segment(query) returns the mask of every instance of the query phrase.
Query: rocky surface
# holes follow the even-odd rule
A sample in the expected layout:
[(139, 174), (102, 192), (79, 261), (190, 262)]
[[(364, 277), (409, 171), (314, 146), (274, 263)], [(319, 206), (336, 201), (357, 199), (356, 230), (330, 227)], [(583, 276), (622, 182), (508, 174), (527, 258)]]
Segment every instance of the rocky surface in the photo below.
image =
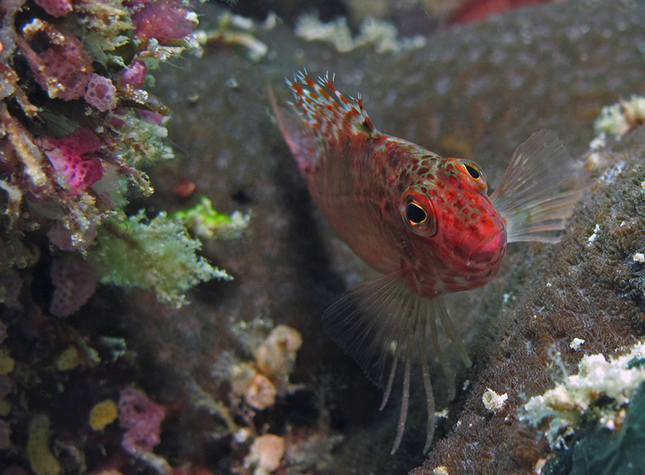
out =
[[(133, 380), (165, 411), (155, 458), (143, 459), (131, 471), (179, 465), (175, 473), (251, 473), (264, 457), (254, 440), (279, 435), (270, 466), (284, 449), (280, 473), (404, 473), (427, 474), (444, 466), (449, 473), (529, 473), (548, 449), (539, 432), (516, 421), (515, 412), (528, 397), (543, 392), (562, 376), (558, 364), (570, 372), (584, 352), (611, 353), (643, 333), (642, 265), (632, 258), (642, 243), (643, 134), (636, 132), (601, 153), (607, 172), (584, 197), (562, 242), (556, 246), (513, 244), (496, 280), (484, 288), (447, 299), (449, 310), (475, 364), (465, 371), (451, 347), (446, 349), (462, 390), (452, 403), (438, 363), (432, 373), (439, 408), (451, 409), (438, 423), (435, 448), (424, 463), (425, 417), (421, 394), (413, 395), (407, 433), (397, 456), (389, 456), (398, 414), (394, 402), (379, 413), (380, 393), (323, 333), (319, 316), (344, 290), (373, 275), (333, 233), (312, 203), (270, 111), (266, 87), (272, 85), (281, 103), (290, 98), (282, 79), (305, 67), (313, 75), (335, 71), (337, 88), (347, 95), (361, 94), (376, 128), (445, 155), (476, 159), (495, 188), (515, 148), (541, 127), (555, 129), (575, 157), (583, 154), (594, 135), (593, 122), (603, 106), (634, 94), (644, 94), (645, 9), (632, 2), (570, 1), (520, 9), (477, 23), (434, 33), (416, 48), (378, 55), (370, 44), (341, 55), (328, 43), (299, 40), (287, 23), (248, 32), (268, 46), (268, 53), (258, 61), (248, 60), (246, 47), (222, 36), (210, 42), (200, 57), (185, 55), (155, 72), (156, 87), (150, 90), (175, 112), (167, 126), (177, 158), (148, 170), (156, 191), (151, 198), (134, 198), (126, 210), (132, 215), (144, 206), (148, 214), (190, 208), (205, 194), (219, 212), (251, 211), (250, 225), (239, 240), (205, 241), (202, 254), (236, 278), (233, 282), (211, 281), (187, 293), (192, 304), (176, 310), (157, 303), (154, 293), (102, 285), (82, 309), (62, 322), (45, 314), (52, 292), (50, 283), (35, 278), (24, 310), (15, 301), (7, 324), (12, 355), (31, 355), (15, 380), (31, 389), (30, 411), (59, 409), (51, 419), (52, 439), (69, 444), (55, 454), (66, 467), (81, 467), (71, 435), (85, 427), (97, 386), (101, 400), (117, 400)], [(260, 366), (258, 351), (276, 324), (289, 325), (303, 337), (293, 374), (236, 389), (250, 365)], [(70, 372), (47, 377), (41, 387), (31, 374), (72, 343), (82, 349)], [(104, 457), (101, 438), (86, 428), (86, 436), (88, 466)], [(481, 397), (488, 388), (508, 398), (497, 413), (486, 410)], [(219, 7), (201, 5), (200, 28), (217, 28)], [(249, 387), (258, 401), (270, 385), (276, 404), (249, 406)], [(10, 441), (23, 446), (29, 437), (24, 422)], [(117, 448), (125, 426), (102, 433)], [(50, 265), (46, 241), (39, 240), (45, 256), (37, 269), (44, 270)], [(586, 340), (581, 352), (574, 352), (568, 345), (574, 337)], [(117, 452), (105, 470), (124, 460)], [(92, 348), (98, 348), (103, 363), (95, 363)], [(108, 381), (115, 386), (98, 386), (94, 381)]]
[[(398, 473), (421, 462), (422, 428), (410, 427), (400, 454), (388, 456), (396, 415), (389, 405), (384, 414), (377, 412), (378, 393), (321, 332), (318, 316), (345, 288), (362, 280), (370, 272), (336, 239), (313, 206), (271, 115), (265, 88), (272, 83), (281, 102), (288, 98), (281, 79), (304, 67), (312, 74), (336, 71), (338, 89), (348, 94), (362, 93), (369, 114), (379, 130), (411, 140), (439, 153), (476, 159), (484, 168), (491, 183), (497, 183), (515, 147), (540, 127), (556, 129), (573, 154), (581, 154), (594, 134), (592, 124), (602, 107), (632, 93), (644, 93), (641, 78), (645, 33), (641, 27), (645, 14), (630, 1), (611, 7), (593, 2), (571, 1), (560, 4), (519, 10), (480, 23), (436, 34), (423, 48), (379, 56), (368, 47), (340, 55), (325, 43), (299, 41), (285, 25), (255, 35), (270, 47), (266, 58), (256, 64), (244, 59), (243, 50), (232, 47), (212, 47), (202, 58), (184, 60), (158, 77), (156, 93), (175, 111), (170, 135), (181, 158), (171, 170), (152, 174), (158, 190), (152, 201), (156, 210), (187, 206), (168, 192), (179, 179), (187, 178), (222, 211), (252, 210), (251, 228), (240, 242), (206, 243), (205, 254), (237, 278), (233, 283), (204, 284), (192, 297), (194, 304), (176, 313), (147, 302), (132, 310), (131, 324), (156, 363), (193, 377), (213, 395), (222, 390), (222, 376), (214, 369), (224, 354), (244, 352), (249, 330), (240, 331), (241, 321), (261, 326), (266, 320), (293, 325), (305, 338), (293, 379), (311, 388), (325, 404), (317, 410), (331, 412), (332, 428), (347, 435), (335, 462), (364, 474), (378, 467)], [(485, 288), (450, 300), (450, 311), (467, 341), (478, 341), (470, 350), (476, 362), (473, 369), (460, 377), (479, 381), (460, 399), (472, 418), (481, 410), (481, 391), (487, 376), (534, 379), (533, 392), (546, 387), (554, 376), (542, 358), (553, 337), (540, 335), (542, 325), (530, 334), (546, 346), (534, 354), (535, 360), (514, 359), (512, 350), (494, 356), (489, 353), (501, 343), (488, 336), (520, 319), (519, 312), (530, 304), (515, 292), (540, 293), (553, 271), (548, 262), (565, 252), (574, 255), (587, 251), (584, 245), (595, 217), (582, 210), (575, 218), (578, 231), (558, 247), (513, 245), (498, 280)], [(503, 434), (526, 434), (517, 445), (495, 445), (499, 425), (481, 423), (467, 435), (456, 432), (438, 446), (428, 467), (444, 464), (443, 455), (461, 445), (483, 440), (477, 452), (457, 451), (464, 460), (491, 461), (492, 470), (531, 465), (543, 446), (515, 422)], [(605, 339), (593, 348), (606, 350), (621, 345), (631, 332), (628, 322), (618, 337)], [(598, 300), (598, 308), (615, 306), (616, 293), (607, 292), (607, 300)], [(449, 421), (441, 422), (438, 436), (458, 419), (451, 411)], [(504, 292), (511, 298), (497, 322)], [(588, 273), (584, 278), (592, 285), (598, 277)], [(528, 361), (534, 362), (521, 376), (520, 368)], [(440, 401), (447, 394), (435, 383)], [(461, 463), (453, 456), (453, 468)]]

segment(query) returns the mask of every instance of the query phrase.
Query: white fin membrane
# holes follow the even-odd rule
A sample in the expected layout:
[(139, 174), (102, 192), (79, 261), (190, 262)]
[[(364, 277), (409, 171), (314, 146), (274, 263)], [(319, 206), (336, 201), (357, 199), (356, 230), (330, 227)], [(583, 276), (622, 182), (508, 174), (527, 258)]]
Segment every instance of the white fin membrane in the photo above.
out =
[(398, 272), (361, 284), (346, 294), (323, 314), (323, 321), (326, 331), (339, 346), (358, 363), (370, 379), (384, 390), (381, 410), (389, 398), (400, 362), (403, 368), (403, 388), (400, 414), (396, 437), (391, 453), (394, 454), (400, 445), (406, 424), (409, 400), (409, 389), (413, 359), (418, 358), (422, 373), (428, 411), (427, 436), (424, 452), (428, 450), (431, 444), (434, 430), (434, 400), (427, 357), (427, 344), (431, 343), (449, 382), (451, 400), (455, 394), (454, 382), (443, 356), (438, 340), (437, 319), (441, 322), (447, 334), (469, 366), (470, 361), (445, 309), (442, 296), (430, 301), (416, 294), (406, 285)]
[(589, 179), (582, 167), (573, 160), (555, 133), (549, 130), (540, 130), (534, 134), (516, 150), (499, 186), (489, 199), (507, 222), (507, 242), (528, 241), (538, 241), (554, 243), (559, 240), (557, 232), (563, 229), (584, 189), (588, 185)]
[(272, 87), (269, 85), (267, 89), (277, 123), (293, 156), (301, 170), (316, 165), (320, 157), (320, 152), (323, 148), (320, 143), (320, 139), (315, 134), (312, 128), (306, 125), (304, 118), (299, 115), (293, 110), (286, 109), (278, 105)]

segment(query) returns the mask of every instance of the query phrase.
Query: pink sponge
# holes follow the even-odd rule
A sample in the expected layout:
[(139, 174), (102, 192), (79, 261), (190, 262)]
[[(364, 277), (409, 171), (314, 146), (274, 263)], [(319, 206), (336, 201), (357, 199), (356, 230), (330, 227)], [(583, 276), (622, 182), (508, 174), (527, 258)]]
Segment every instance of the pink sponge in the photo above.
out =
[(126, 429), (122, 442), (123, 448), (128, 452), (134, 455), (149, 452), (160, 442), (160, 426), (165, 416), (164, 408), (149, 399), (143, 391), (128, 387), (121, 391), (118, 404), (119, 414), (119, 422), (122, 428)]
[(154, 38), (162, 45), (163, 45), (174, 39), (181, 39), (188, 35), (196, 25), (189, 18), (190, 10), (182, 4), (181, 0), (160, 0), (155, 2), (146, 3), (144, 7), (133, 14), (132, 19), (135, 24), (134, 35), (136, 39), (145, 41)]
[(73, 10), (72, 4), (71, 0), (35, 0), (35, 3), (44, 9), (48, 13), (53, 16), (58, 17), (62, 17), (66, 15)]
[[(49, 93), (50, 97), (66, 100), (78, 99), (84, 95), (88, 81), (92, 72), (91, 59), (78, 38), (67, 36), (62, 44), (55, 44), (37, 56), (32, 52), (28, 52), (27, 58), (34, 73), (36, 81)], [(52, 84), (57, 85), (52, 88)]]
[(125, 69), (121, 74), (120, 81), (123, 86), (128, 85), (136, 89), (140, 89), (143, 85), (147, 69), (145, 65), (142, 61), (136, 61)]
[(87, 102), (98, 109), (103, 112), (114, 109), (117, 103), (116, 93), (116, 89), (115, 87), (110, 79), (97, 74), (92, 74), (88, 83), (86, 92), (84, 97)]
[(93, 154), (100, 149), (101, 144), (98, 138), (89, 129), (81, 128), (71, 134), (61, 137), (49, 137), (41, 138), (45, 153), (54, 168), (63, 178), (63, 184), (73, 196), (85, 191), (103, 176), (103, 169), (100, 159)]
[(97, 278), (92, 268), (86, 261), (79, 257), (67, 258), (57, 259), (53, 261), (50, 272), (51, 279), (55, 288), (50, 307), (51, 314), (61, 317), (66, 317), (76, 312), (86, 303), (96, 290), (97, 284)]

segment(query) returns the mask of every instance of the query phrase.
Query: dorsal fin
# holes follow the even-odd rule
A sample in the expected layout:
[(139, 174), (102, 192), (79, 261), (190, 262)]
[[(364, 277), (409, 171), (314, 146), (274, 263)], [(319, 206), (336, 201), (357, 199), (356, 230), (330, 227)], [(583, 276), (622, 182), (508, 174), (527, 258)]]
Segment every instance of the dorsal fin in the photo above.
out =
[(312, 128), (322, 134), (337, 135), (339, 131), (373, 134), (375, 129), (364, 108), (360, 95), (355, 99), (348, 99), (337, 90), (334, 85), (334, 75), (330, 78), (328, 73), (324, 77), (319, 77), (318, 82), (313, 81), (305, 70), (294, 76), (293, 82), (287, 79), (286, 83), (294, 93), (296, 110), (306, 118)]
[(278, 106), (273, 90), (269, 84), (268, 92), (276, 120), (291, 152), (299, 167), (302, 174), (311, 167), (315, 167), (321, 157), (321, 154), (324, 149), (321, 144), (321, 139), (303, 119), (292, 110)]

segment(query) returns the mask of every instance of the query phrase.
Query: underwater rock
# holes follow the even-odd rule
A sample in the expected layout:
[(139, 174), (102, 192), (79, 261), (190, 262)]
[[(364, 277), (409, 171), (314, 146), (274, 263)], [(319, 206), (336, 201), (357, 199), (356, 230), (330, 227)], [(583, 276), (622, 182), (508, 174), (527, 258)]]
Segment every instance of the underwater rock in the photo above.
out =
[[(253, 33), (270, 47), (265, 60), (251, 64), (239, 49), (206, 47), (203, 58), (185, 58), (178, 68), (165, 68), (157, 76), (157, 93), (177, 114), (167, 125), (182, 162), (151, 173), (158, 193), (150, 203), (157, 209), (184, 209), (196, 204), (205, 193), (219, 211), (253, 211), (249, 227), (239, 242), (204, 242), (203, 253), (237, 277), (232, 283), (203, 285), (189, 295), (194, 304), (179, 311), (164, 308), (139, 292), (126, 293), (126, 303), (118, 312), (130, 340), (166, 371), (180, 376), (159, 400), (183, 400), (181, 382), (190, 377), (208, 394), (227, 405), (227, 376), (216, 368), (228, 352), (249, 357), (259, 345), (248, 336), (250, 326), (268, 331), (276, 322), (296, 327), (304, 340), (292, 381), (305, 384), (321, 395), (323, 413), (331, 409), (336, 430), (351, 428), (359, 435), (346, 440), (334, 462), (366, 470), (378, 466), (396, 473), (421, 463), (422, 436), (405, 438), (408, 449), (395, 459), (385, 455), (393, 437), (391, 413), (378, 414), (378, 392), (321, 332), (318, 316), (347, 287), (361, 281), (369, 272), (333, 236), (314, 210), (270, 116), (262, 89), (267, 80), (277, 84), (304, 64), (314, 73), (332, 70), (345, 91), (362, 93), (371, 116), (381, 130), (420, 142), (428, 148), (447, 154), (476, 157), (489, 175), (500, 177), (514, 148), (534, 131), (545, 125), (555, 129), (578, 154), (593, 136), (592, 121), (603, 106), (642, 89), (638, 74), (641, 62), (639, 16), (619, 9), (583, 10), (580, 6), (550, 5), (529, 13), (522, 11), (437, 36), (433, 44), (394, 55), (379, 55), (368, 47), (341, 56), (323, 43), (298, 41), (284, 25), (265, 32), (259, 28)], [(525, 284), (526, 268), (513, 275), (514, 263), (549, 250), (545, 247), (515, 246), (498, 280), (481, 292), (460, 296), (459, 302), (452, 302), (450, 312), (462, 319), (461, 332), (469, 340), (481, 330), (483, 321), (500, 308), (503, 293)], [(186, 435), (176, 448), (182, 455), (199, 459), (210, 443), (197, 430), (183, 426)], [(229, 428), (214, 411), (207, 417), (185, 405), (186, 415), (219, 435), (224, 446)], [(113, 311), (106, 310), (115, 295), (103, 288), (95, 302), (98, 322), (113, 318)], [(191, 202), (180, 202), (171, 190), (183, 178), (197, 187)], [(268, 414), (278, 415), (286, 403), (280, 397)], [(559, 75), (554, 73), (566, 63), (572, 65)], [(602, 34), (603, 28), (613, 28), (607, 40)], [(506, 392), (502, 387), (488, 386), (500, 395)], [(227, 460), (226, 449), (212, 451)], [(247, 332), (235, 331), (241, 323), (247, 324)], [(599, 44), (598, 57), (587, 54)], [(450, 422), (441, 420), (440, 427), (445, 431)], [(282, 436), (278, 424), (270, 430)], [(290, 405), (297, 414), (304, 406)], [(374, 455), (374, 448), (383, 447), (382, 454)], [(509, 35), (500, 43), (500, 30)]]
[[(202, 283), (190, 292), (184, 285), (174, 297), (186, 295), (193, 303), (178, 310), (159, 304), (153, 292), (102, 285), (80, 311), (66, 319), (51, 319), (44, 310), (51, 299), (51, 284), (32, 279), (38, 247), (20, 246), (24, 234), (39, 234), (32, 228), (19, 228), (20, 178), (37, 187), (60, 184), (42, 193), (51, 197), (69, 181), (55, 182), (49, 159), (37, 146), (35, 136), (64, 136), (72, 131), (28, 130), (20, 121), (31, 113), (15, 73), (3, 63), (0, 72), (9, 82), (0, 86), (3, 172), (16, 179), (6, 184), (8, 221), (16, 221), (12, 233), (0, 236), (0, 265), (14, 274), (1, 276), (24, 293), (6, 313), (8, 357), (15, 363), (12, 392), (4, 399), (12, 404), (12, 440), (21, 444), (8, 463), (24, 465), (29, 421), (37, 411), (47, 413), (46, 447), (69, 447), (54, 454), (66, 470), (84, 471), (74, 454), (84, 454), (88, 471), (167, 469), (169, 464), (190, 464), (195, 470), (241, 470), (255, 440), (268, 436), (284, 439), (284, 470), (399, 474), (421, 464), (425, 435), (424, 406), (412, 400), (409, 431), (396, 457), (388, 456), (397, 419), (391, 405), (379, 414), (380, 393), (322, 332), (319, 316), (344, 291), (372, 274), (333, 234), (314, 208), (270, 113), (264, 85), (271, 83), (282, 100), (289, 91), (276, 85), (305, 65), (313, 75), (336, 71), (338, 87), (352, 94), (360, 92), (378, 129), (414, 141), (438, 153), (477, 159), (493, 183), (498, 182), (514, 148), (539, 128), (554, 128), (574, 154), (581, 154), (594, 134), (592, 123), (603, 106), (645, 90), (642, 75), (645, 13), (636, 4), (571, 1), (516, 11), (483, 22), (440, 32), (423, 44), (395, 53), (378, 53), (371, 43), (342, 55), (324, 42), (299, 40), (288, 25), (252, 25), (243, 36), (267, 47), (250, 62), (243, 46), (215, 36), (197, 55), (175, 59), (173, 65), (156, 70), (157, 87), (151, 86), (148, 65), (174, 51), (149, 42), (146, 49), (113, 64), (122, 33), (135, 26), (127, 14), (119, 16), (122, 29), (88, 27), (85, 46), (94, 59), (91, 66), (117, 88), (118, 108), (104, 113), (75, 98), (77, 120), (99, 134), (101, 149), (91, 153), (100, 159), (104, 177), (82, 192), (85, 182), (78, 180), (78, 197), (90, 192), (105, 206), (87, 228), (65, 227), (61, 219), (40, 220), (41, 230), (58, 236), (57, 223), (69, 232), (51, 240), (62, 249), (85, 247), (96, 238), (96, 229), (124, 196), (131, 199), (123, 229), (151, 228), (147, 221), (162, 212), (192, 209), (207, 219), (213, 206), (196, 208), (204, 195), (224, 215), (252, 216), (239, 241), (204, 240), (199, 256), (229, 270), (235, 281)], [(471, 384), (438, 422), (439, 443), (430, 460), (439, 468), (454, 447), (453, 467), (469, 461), (501, 468), (531, 467), (547, 448), (535, 438), (539, 433), (510, 418), (507, 429), (499, 424), (522, 401), (515, 388), (507, 385), (531, 377), (526, 396), (542, 394), (559, 376), (543, 353), (553, 339), (570, 371), (585, 352), (605, 352), (628, 343), (643, 321), (640, 305), (640, 263), (628, 254), (609, 262), (595, 259), (579, 263), (585, 282), (557, 274), (551, 283), (547, 259), (562, 256), (555, 269), (566, 272), (566, 261), (615, 239), (621, 249), (639, 244), (640, 220), (629, 214), (615, 226), (613, 210), (584, 212), (602, 200), (602, 190), (631, 190), (620, 198), (626, 205), (636, 201), (636, 184), (624, 179), (632, 164), (607, 175), (608, 184), (595, 187), (561, 247), (517, 245), (510, 248), (498, 279), (483, 289), (447, 302), (476, 365), (458, 379), (470, 378)], [(119, 390), (134, 384), (168, 411), (152, 411), (143, 448), (126, 444), (137, 456), (130, 455), (122, 448), (123, 420), (93, 432), (87, 416), (99, 401), (118, 400)], [(276, 394), (260, 402), (260, 410), (234, 394), (229, 362), (251, 362), (274, 327), (288, 324), (303, 337), (294, 367), (292, 342), (275, 338), (268, 353)], [(545, 306), (561, 298), (570, 313), (590, 304), (584, 327), (568, 326), (568, 320), (515, 325), (521, 308)], [(106, 261), (123, 260), (148, 288), (161, 289), (156, 283), (198, 282), (191, 271), (174, 278), (172, 265), (158, 276), (147, 267), (148, 259), (133, 260), (122, 248)], [(96, 26), (118, 2), (73, 2), (79, 14), (97, 8), (88, 18)], [(49, 367), (69, 344), (78, 350), (79, 365), (64, 372)], [(152, 156), (162, 163), (149, 172), (158, 194), (144, 202), (139, 189), (151, 191), (147, 177), (136, 169), (148, 165)], [(0, 30), (4, 60), (14, 53), (13, 22)], [(437, 364), (432, 369), (440, 407), (446, 406), (447, 387)], [(203, 27), (215, 29), (218, 9), (212, 4), (201, 5)], [(52, 257), (42, 232), (38, 243), (45, 257), (37, 267), (45, 276)], [(600, 292), (592, 301), (568, 298), (588, 284)], [(486, 389), (508, 399), (488, 406), (499, 411), (487, 410), (481, 399)], [(177, 114), (168, 122), (159, 120), (166, 111), (146, 90), (159, 96)], [(609, 323), (595, 331), (596, 319), (624, 324), (623, 334), (608, 332)], [(127, 239), (133, 250), (157, 249), (154, 243)], [(102, 34), (110, 35), (110, 49), (92, 48)], [(617, 314), (594, 313), (602, 304), (619, 309)], [(480, 421), (481, 434), (468, 433), (470, 420)], [(498, 443), (502, 433), (514, 437), (519, 445)], [(174, 154), (164, 141), (166, 133), (180, 160), (165, 162)], [(132, 187), (118, 188), (119, 176), (132, 178)], [(183, 246), (171, 253), (184, 255), (189, 240), (181, 231)], [(185, 180), (192, 185), (187, 193), (172, 192)], [(554, 294), (546, 284), (563, 285), (564, 294)], [(528, 357), (527, 340), (542, 359)], [(462, 423), (446, 436), (463, 409)], [(52, 23), (58, 26), (76, 16), (68, 15)], [(18, 71), (31, 75), (26, 59)], [(615, 163), (611, 153), (597, 163)], [(585, 339), (576, 352), (569, 344)], [(504, 348), (515, 353), (490, 356)], [(178, 227), (162, 226), (175, 236)], [(629, 272), (616, 281), (616, 272)]]
[[(232, 352), (251, 353), (258, 346), (248, 337), (249, 328), (272, 328), (276, 322), (292, 326), (302, 334), (303, 343), (291, 381), (305, 383), (325, 401), (319, 408), (332, 411), (335, 427), (356, 434), (344, 441), (335, 462), (365, 472), (378, 469), (398, 474), (421, 463), (424, 426), (411, 423), (400, 454), (392, 458), (386, 454), (394, 436), (395, 416), (389, 405), (383, 414), (378, 412), (379, 393), (322, 333), (319, 316), (344, 290), (372, 275), (333, 234), (314, 208), (290, 156), (271, 119), (264, 85), (270, 81), (281, 101), (288, 96), (288, 89), (277, 85), (304, 65), (312, 75), (335, 71), (338, 88), (351, 94), (359, 92), (377, 129), (410, 140), (443, 155), (476, 159), (492, 183), (498, 183), (515, 147), (543, 126), (556, 130), (574, 156), (583, 152), (594, 135), (593, 123), (603, 106), (645, 89), (641, 78), (644, 10), (628, 2), (615, 7), (573, 0), (562, 3), (522, 9), (435, 35), (425, 46), (393, 54), (377, 54), (369, 45), (342, 55), (323, 42), (298, 40), (284, 24), (267, 31), (258, 26), (252, 33), (269, 47), (265, 60), (250, 63), (239, 49), (207, 47), (201, 59), (185, 58), (181, 68), (163, 68), (155, 91), (176, 113), (168, 124), (171, 139), (181, 151), (181, 168), (151, 174), (159, 186), (152, 202), (160, 209), (191, 206), (204, 193), (222, 213), (251, 210), (253, 217), (241, 242), (205, 242), (204, 256), (215, 256), (236, 280), (217, 287), (204, 285), (191, 295), (192, 305), (177, 312), (161, 311), (158, 306), (135, 306), (124, 318), (140, 346), (151, 349), (152, 359), (174, 374), (193, 375), (200, 388), (211, 394), (227, 393), (227, 373), (216, 370), (219, 360)], [(501, 309), (504, 293), (512, 305), (516, 288), (536, 286), (529, 264), (554, 249), (548, 246), (512, 245), (497, 279), (482, 290), (463, 294), (448, 302), (450, 314), (459, 322), (458, 330), (467, 343), (477, 338)], [(485, 388), (510, 396), (498, 414), (495, 421), (518, 403), (506, 388), (488, 383), (473, 400), (483, 412), (482, 396)], [(171, 189), (184, 178), (196, 185), (193, 202), (180, 203)], [(447, 391), (437, 364), (433, 371), (439, 409), (446, 404)], [(457, 421), (457, 412), (438, 422), (438, 438)], [(484, 344), (471, 345), (470, 355), (486, 354)], [(497, 450), (510, 458), (514, 457), (512, 448), (503, 444)], [(473, 371), (482, 371), (486, 361), (480, 360)], [(513, 375), (518, 370), (510, 366), (503, 369)], [(209, 13), (201, 22), (208, 29)], [(550, 372), (541, 377), (550, 381)]]

